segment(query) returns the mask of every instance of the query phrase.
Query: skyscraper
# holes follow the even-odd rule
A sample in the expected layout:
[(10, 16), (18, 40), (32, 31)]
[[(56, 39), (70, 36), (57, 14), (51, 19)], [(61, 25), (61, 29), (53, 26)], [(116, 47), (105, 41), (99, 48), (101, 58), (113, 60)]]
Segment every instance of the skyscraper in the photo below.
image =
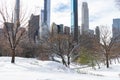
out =
[(50, 30), (50, 6), (51, 0), (44, 0), (44, 10), (41, 10), (41, 14), (40, 23), (40, 38), (46, 37), (44, 38), (49, 37), (47, 36)]
[(44, 0), (44, 25), (45, 23), (48, 27), (49, 29), (50, 27), (50, 4), (51, 0)]
[(99, 26), (96, 26), (95, 31), (95, 37), (96, 37), (98, 42), (100, 42), (100, 31)]
[(40, 20), (41, 26), (43, 22), (44, 24), (44, 10), (41, 10)]
[(30, 41), (36, 43), (39, 41), (39, 15), (34, 15), (32, 14), (29, 21), (28, 30), (28, 36)]
[(74, 37), (74, 39), (77, 43), (78, 41), (78, 0), (71, 0), (71, 32)]
[(19, 16), (20, 8), (20, 0), (16, 0), (15, 9), (15, 19), (18, 20), (19, 20)]
[(120, 36), (120, 18), (115, 18), (117, 19), (113, 19), (112, 30), (113, 34), (113, 38)]
[(87, 2), (83, 2), (82, 5), (82, 23), (81, 27), (82, 29), (82, 33), (87, 33), (89, 30), (89, 11)]
[(15, 27), (17, 27), (19, 21), (20, 11), (20, 0), (16, 0), (15, 7), (14, 20)]

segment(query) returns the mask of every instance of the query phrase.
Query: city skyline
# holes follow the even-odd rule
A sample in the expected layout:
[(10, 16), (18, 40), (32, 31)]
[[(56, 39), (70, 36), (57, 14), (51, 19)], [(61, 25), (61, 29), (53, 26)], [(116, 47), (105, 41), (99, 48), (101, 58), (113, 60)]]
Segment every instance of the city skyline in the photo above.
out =
[[(110, 1), (106, 0), (107, 1), (103, 0), (80, 0), (78, 4), (78, 8), (79, 6), (78, 10), (79, 14), (78, 12), (79, 27), (81, 24), (81, 10), (82, 2), (84, 2), (84, 1), (88, 3), (89, 7), (89, 16), (90, 14), (89, 18), (90, 28), (94, 29), (97, 26), (101, 25), (105, 25), (112, 26), (112, 19), (114, 18), (118, 18), (120, 17), (119, 13), (120, 15), (120, 12), (115, 4), (115, 0), (108, 0)], [(70, 7), (71, 8), (70, 4), (70, 0), (59, 0), (56, 2), (55, 0), (51, 0), (51, 14), (52, 18), (51, 19), (51, 23), (56, 22), (54, 23), (61, 24), (65, 24), (63, 25), (68, 26), (72, 25), (69, 23), (71, 22), (70, 19), (71, 21), (70, 16), (71, 18), (70, 9), (71, 11)], [(23, 5), (21, 6), (25, 7), (23, 8), (28, 10), (31, 12), (29, 13), (39, 14), (41, 10), (42, 8), (43, 10), (43, 0), (29, 0), (29, 2), (26, 0), (21, 0), (21, 1)], [(8, 4), (11, 3), (15, 2), (13, 1), (15, 0), (7, 0)], [(0, 0), (3, 1), (7, 1), (5, 0)], [(100, 6), (101, 5), (103, 6)]]

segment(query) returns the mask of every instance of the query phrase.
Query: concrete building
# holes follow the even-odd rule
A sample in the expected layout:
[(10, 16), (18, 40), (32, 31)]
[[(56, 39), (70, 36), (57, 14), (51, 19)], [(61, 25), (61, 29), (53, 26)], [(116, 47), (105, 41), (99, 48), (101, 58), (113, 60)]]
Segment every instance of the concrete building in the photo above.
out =
[(114, 38), (119, 36), (120, 38), (120, 18), (115, 18), (117, 19), (113, 19), (112, 29), (113, 37)]
[(64, 25), (62, 24), (61, 24), (57, 25), (58, 30), (57, 28), (59, 34), (63, 34)]
[(70, 27), (66, 26), (64, 26), (64, 34), (70, 35)]
[(28, 32), (28, 34), (29, 40), (36, 43), (38, 41), (39, 37), (39, 15), (34, 15), (32, 14), (29, 21)]
[(51, 34), (54, 35), (58, 33), (57, 28), (57, 24), (53, 23), (52, 23), (50, 31)]
[(44, 22), (44, 10), (41, 10), (40, 19), (40, 25), (41, 27)]
[(99, 26), (96, 26), (95, 31), (95, 35), (98, 41), (99, 43), (100, 41), (100, 31)]
[(3, 28), (5, 32), (8, 31), (9, 32), (13, 32), (14, 23), (6, 22), (5, 21), (4, 26)]
[(56, 25), (58, 24), (53, 23), (51, 27), (50, 33), (51, 31), (52, 35), (60, 34), (64, 34), (64, 25), (62, 24)]
[(94, 30), (90, 29), (88, 31), (89, 36), (90, 35), (94, 35)]
[(78, 42), (78, 0), (71, 0), (71, 34), (73, 35), (75, 43), (76, 42)]
[(82, 30), (82, 34), (87, 33), (89, 30), (89, 11), (87, 2), (83, 2), (82, 5), (82, 25), (81, 26)]
[(65, 34), (70, 35), (70, 27), (66, 26), (65, 26), (62, 24), (56, 25), (58, 24), (53, 23), (51, 27), (50, 33), (51, 31), (52, 35), (61, 34)]
[(19, 26), (17, 25), (20, 25), (19, 21), (20, 23), (20, 0), (16, 0), (15, 6), (15, 10), (13, 11), (15, 11), (14, 16), (14, 26), (15, 28)]

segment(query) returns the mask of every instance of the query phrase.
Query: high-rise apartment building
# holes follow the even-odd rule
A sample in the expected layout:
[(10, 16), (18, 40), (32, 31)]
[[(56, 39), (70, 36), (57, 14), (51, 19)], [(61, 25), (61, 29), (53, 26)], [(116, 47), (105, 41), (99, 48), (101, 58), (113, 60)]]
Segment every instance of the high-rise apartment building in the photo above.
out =
[(20, 16), (19, 18), (20, 14), (20, 0), (16, 0), (15, 7), (14, 12), (15, 10), (14, 17), (14, 27), (17, 28), (20, 24), (20, 18), (19, 20)]
[(64, 25), (63, 24), (59, 24), (58, 26), (57, 24), (58, 32), (59, 34), (63, 34)]
[(16, 0), (15, 9), (15, 21), (19, 20), (20, 7), (20, 0)]
[(71, 32), (74, 37), (74, 39), (77, 43), (78, 41), (78, 0), (71, 0)]
[(69, 35), (70, 33), (70, 27), (66, 26), (64, 26), (64, 34)]
[(28, 32), (28, 36), (30, 41), (35, 43), (38, 42), (39, 38), (39, 15), (33, 15), (32, 13), (30, 20), (29, 19)]
[(44, 25), (45, 23), (48, 27), (49, 29), (50, 27), (50, 4), (51, 0), (44, 0)]
[(88, 33), (89, 29), (89, 11), (87, 2), (83, 2), (82, 5), (82, 26), (81, 24), (82, 31), (82, 35), (84, 33)]
[(41, 13), (40, 16), (40, 27), (44, 22), (44, 10), (42, 9), (40, 13)]
[(44, 0), (44, 10), (41, 10), (40, 24), (40, 38), (46, 37), (44, 38), (46, 38), (50, 30), (50, 8), (51, 0)]
[(113, 34), (113, 38), (120, 36), (120, 18), (115, 18), (117, 19), (113, 19), (112, 30)]
[(95, 31), (95, 36), (98, 42), (100, 42), (100, 31), (99, 26), (96, 26)]

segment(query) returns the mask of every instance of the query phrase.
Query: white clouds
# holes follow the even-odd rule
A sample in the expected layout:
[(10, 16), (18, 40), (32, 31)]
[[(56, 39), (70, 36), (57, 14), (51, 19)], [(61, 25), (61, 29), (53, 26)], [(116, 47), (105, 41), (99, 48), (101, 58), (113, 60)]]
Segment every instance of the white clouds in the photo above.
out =
[[(51, 0), (51, 24), (53, 22), (57, 23), (57, 24), (63, 24), (68, 26), (70, 26), (70, 0)], [(64, 10), (63, 11), (61, 10), (60, 11), (55, 11), (56, 8), (60, 7), (60, 6), (65, 6), (65, 5), (68, 5), (66, 6), (67, 8)], [(63, 5), (60, 5), (60, 4), (63, 4)], [(62, 12), (61, 12), (62, 11)]]

